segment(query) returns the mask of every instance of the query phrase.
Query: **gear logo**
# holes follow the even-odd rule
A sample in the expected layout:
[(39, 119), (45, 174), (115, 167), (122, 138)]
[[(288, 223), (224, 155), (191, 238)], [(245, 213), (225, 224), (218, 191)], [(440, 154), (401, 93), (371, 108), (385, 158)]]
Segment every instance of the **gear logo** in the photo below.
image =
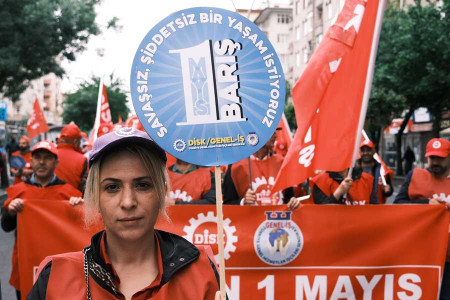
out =
[(133, 135), (136, 130), (135, 128), (131, 127), (123, 127), (115, 131), (115, 135), (123, 137)]
[(295, 260), (302, 250), (304, 243), (302, 232), (295, 222), (291, 221), (292, 212), (282, 211), (266, 211), (266, 220), (262, 223), (260, 225), (254, 235), (254, 246), (257, 256), (264, 262), (270, 265), (277, 265), (275, 266), (285, 265)]
[(250, 133), (247, 137), (246, 139), (248, 144), (252, 146), (256, 146), (258, 144), (259, 140), (258, 135), (255, 133)]
[[(196, 218), (191, 218), (189, 221), (190, 225), (184, 227), (184, 232), (187, 234), (182, 237), (195, 245), (208, 245), (212, 248), (216, 262), (220, 261), (219, 260), (217, 243), (218, 245), (217, 229), (217, 219), (213, 211), (209, 211), (207, 214), (199, 213)], [(238, 241), (238, 237), (233, 234), (236, 232), (235, 226), (230, 226), (231, 220), (228, 218), (223, 221), (223, 227), (225, 235), (224, 238), (225, 242), (224, 251), (224, 256), (225, 260), (230, 259), (230, 253), (235, 252), (236, 248), (234, 244)]]
[(174, 149), (178, 152), (183, 152), (186, 148), (186, 143), (185, 141), (181, 139), (176, 139), (178, 140), (175, 140), (173, 145)]

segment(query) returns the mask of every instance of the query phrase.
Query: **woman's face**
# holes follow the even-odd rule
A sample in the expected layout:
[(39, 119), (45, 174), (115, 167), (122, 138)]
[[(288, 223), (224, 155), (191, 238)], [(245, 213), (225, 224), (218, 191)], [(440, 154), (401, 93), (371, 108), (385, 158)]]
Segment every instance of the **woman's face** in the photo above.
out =
[(129, 241), (136, 241), (152, 233), (160, 209), (160, 205), (154, 185), (151, 176), (145, 167), (138, 155), (125, 151), (119, 151), (119, 152), (111, 154), (104, 159), (100, 171), (100, 193), (99, 206), (105, 227), (108, 235), (115, 235), (117, 238)]

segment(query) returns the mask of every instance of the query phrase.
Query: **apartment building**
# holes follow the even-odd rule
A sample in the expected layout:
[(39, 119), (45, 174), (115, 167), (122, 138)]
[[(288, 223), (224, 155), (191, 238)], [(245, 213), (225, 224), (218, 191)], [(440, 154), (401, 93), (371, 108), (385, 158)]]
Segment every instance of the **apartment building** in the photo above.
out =
[(319, 44), (327, 30), (333, 22), (335, 18), (343, 6), (345, 1), (343, 0), (293, 0), (293, 38), (290, 45), (292, 56), (292, 69), (288, 71), (286, 77), (292, 82), (296, 82), (305, 68), (312, 54)]
[(62, 120), (61, 116), (62, 112), (62, 104), (64, 97), (60, 90), (61, 82), (63, 80), (52, 73), (32, 81), (27, 89), (20, 95), (19, 100), (13, 103), (12, 101), (8, 100), (8, 121), (19, 121), (27, 118), (31, 113), (35, 99), (38, 98), (41, 108), (44, 112), (44, 114), (48, 123), (61, 124)]

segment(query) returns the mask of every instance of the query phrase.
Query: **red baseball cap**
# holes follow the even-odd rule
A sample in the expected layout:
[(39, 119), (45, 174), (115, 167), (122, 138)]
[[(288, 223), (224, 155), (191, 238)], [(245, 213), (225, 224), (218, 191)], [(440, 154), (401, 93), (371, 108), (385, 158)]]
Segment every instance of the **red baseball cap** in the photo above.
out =
[(360, 143), (360, 148), (364, 147), (365, 146), (370, 147), (368, 148), (373, 148), (374, 150), (375, 146), (372, 141), (368, 140), (365, 140)]
[(21, 136), (19, 140), (19, 141), (22, 140), (23, 140), (28, 143), (30, 142), (30, 138), (26, 136)]
[(427, 144), (425, 157), (434, 156), (442, 157), (444, 158), (448, 156), (450, 152), (450, 143), (448, 140), (441, 138), (432, 138)]
[(55, 144), (47, 140), (43, 140), (43, 141), (38, 142), (33, 148), (31, 152), (32, 153), (38, 150), (43, 149), (48, 151), (57, 156), (58, 156), (58, 152), (57, 148)]
[(82, 137), (86, 137), (86, 134), (82, 133), (78, 126), (74, 123), (71, 123), (67, 125), (61, 130), (60, 137), (58, 138), (63, 139), (74, 139)]

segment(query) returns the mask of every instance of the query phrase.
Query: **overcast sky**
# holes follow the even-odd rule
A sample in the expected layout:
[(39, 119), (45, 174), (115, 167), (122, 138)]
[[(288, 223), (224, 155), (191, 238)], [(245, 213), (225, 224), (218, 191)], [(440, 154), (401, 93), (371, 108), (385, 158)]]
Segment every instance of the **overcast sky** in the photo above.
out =
[[(108, 75), (114, 72), (115, 76), (123, 79), (124, 87), (129, 92), (129, 80), (132, 61), (138, 46), (148, 31), (161, 20), (172, 13), (186, 8), (203, 6), (223, 8), (234, 11), (235, 7), (246, 9), (250, 8), (257, 9), (266, 7), (268, 0), (127, 0), (104, 0), (98, 8), (97, 22), (102, 26), (103, 33), (90, 39), (87, 50), (77, 56), (76, 61), (70, 63), (64, 60), (63, 65), (66, 71), (66, 75), (63, 80), (62, 89), (66, 93), (76, 90), (77, 84), (87, 79), (93, 74), (97, 76), (104, 76), (106, 85), (108, 83)], [(115, 16), (119, 18), (118, 24), (122, 26), (122, 31), (106, 30), (107, 21)], [(290, 0), (279, 0), (275, 3), (286, 4)], [(272, 7), (276, 1), (270, 1)], [(103, 56), (99, 56), (99, 52), (103, 52)]]

